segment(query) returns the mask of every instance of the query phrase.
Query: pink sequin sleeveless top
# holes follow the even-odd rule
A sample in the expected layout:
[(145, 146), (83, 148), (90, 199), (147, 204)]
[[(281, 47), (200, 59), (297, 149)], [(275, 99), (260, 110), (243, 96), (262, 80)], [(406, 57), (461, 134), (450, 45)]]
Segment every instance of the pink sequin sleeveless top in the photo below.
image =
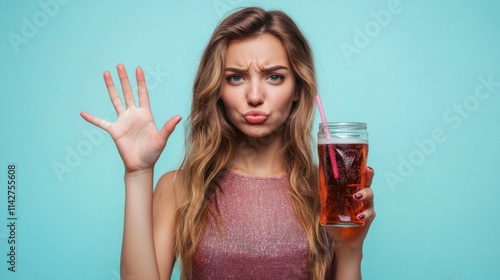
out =
[(222, 231), (218, 230), (213, 222), (208, 224), (204, 235), (197, 248), (193, 261), (193, 279), (309, 279), (309, 272), (308, 259), (309, 247), (306, 233), (295, 215), (289, 194), (289, 184), (286, 176), (268, 177), (255, 177), (238, 174), (225, 169), (220, 176), (218, 182), (220, 186), (216, 193), (217, 202), (220, 212), (219, 218), (222, 223)]

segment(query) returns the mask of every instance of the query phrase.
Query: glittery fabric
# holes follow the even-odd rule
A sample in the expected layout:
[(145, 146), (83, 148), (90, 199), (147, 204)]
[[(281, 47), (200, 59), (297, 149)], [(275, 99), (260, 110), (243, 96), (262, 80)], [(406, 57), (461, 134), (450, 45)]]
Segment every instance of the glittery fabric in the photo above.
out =
[(220, 187), (216, 194), (222, 228), (219, 230), (213, 221), (208, 224), (204, 235), (198, 247), (193, 260), (193, 279), (309, 279), (308, 255), (309, 247), (306, 234), (295, 215), (289, 195), (289, 184), (286, 176), (268, 177), (255, 177), (238, 174), (225, 169), (220, 176), (218, 180)]

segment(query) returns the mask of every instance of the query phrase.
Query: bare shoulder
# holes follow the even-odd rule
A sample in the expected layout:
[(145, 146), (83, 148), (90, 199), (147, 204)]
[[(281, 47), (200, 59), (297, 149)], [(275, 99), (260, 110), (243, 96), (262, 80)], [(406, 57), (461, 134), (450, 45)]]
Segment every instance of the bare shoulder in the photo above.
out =
[(161, 176), (157, 183), (154, 193), (154, 198), (155, 204), (162, 204), (166, 203), (170, 205), (175, 204), (184, 196), (184, 185), (183, 170), (173, 170), (168, 172)]

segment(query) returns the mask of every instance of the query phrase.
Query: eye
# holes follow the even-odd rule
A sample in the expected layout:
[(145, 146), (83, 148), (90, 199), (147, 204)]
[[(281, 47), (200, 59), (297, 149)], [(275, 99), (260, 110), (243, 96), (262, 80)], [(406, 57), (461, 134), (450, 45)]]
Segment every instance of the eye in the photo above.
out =
[(282, 75), (277, 74), (273, 74), (269, 76), (268, 77), (267, 79), (273, 83), (277, 84), (281, 83), (284, 79), (284, 76)]
[(243, 79), (243, 77), (239, 75), (230, 75), (226, 77), (226, 79), (228, 82), (228, 83), (232, 84), (236, 84), (240, 83)]

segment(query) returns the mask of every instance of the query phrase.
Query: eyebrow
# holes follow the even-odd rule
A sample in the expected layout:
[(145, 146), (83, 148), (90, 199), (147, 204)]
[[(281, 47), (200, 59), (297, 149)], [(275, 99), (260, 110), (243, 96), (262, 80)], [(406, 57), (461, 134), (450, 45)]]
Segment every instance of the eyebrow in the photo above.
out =
[[(280, 65), (276, 65), (278, 66), (274, 66), (266, 68), (264, 68), (260, 69), (264, 72), (271, 72), (284, 69), (285, 70), (289, 70), (288, 67)], [(239, 72), (238, 73), (249, 71), (246, 69), (231, 67), (229, 67), (224, 69), (226, 70), (225, 71)]]

